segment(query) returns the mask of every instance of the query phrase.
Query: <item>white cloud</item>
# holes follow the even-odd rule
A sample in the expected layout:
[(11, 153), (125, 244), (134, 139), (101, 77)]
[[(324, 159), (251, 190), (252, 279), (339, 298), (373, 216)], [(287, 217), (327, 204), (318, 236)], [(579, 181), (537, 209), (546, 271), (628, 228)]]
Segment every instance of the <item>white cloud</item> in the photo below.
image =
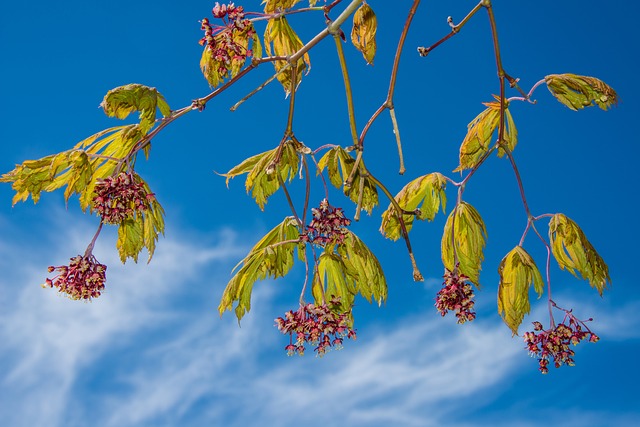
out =
[[(108, 238), (96, 248), (98, 258), (109, 265), (107, 293), (89, 305), (68, 300), (38, 286), (47, 270), (39, 263), (44, 256), (26, 248), (9, 250), (11, 244), (0, 247), (0, 265), (12, 274), (5, 275), (0, 284), (5, 293), (0, 302), (0, 361), (4, 369), (0, 377), (0, 417), (11, 427), (67, 427), (91, 425), (127, 427), (149, 426), (256, 425), (337, 425), (361, 426), (382, 425), (423, 426), (453, 425), (451, 418), (461, 419), (462, 411), (472, 412), (492, 397), (527, 362), (526, 371), (535, 370), (536, 362), (521, 358), (524, 351), (519, 338), (512, 339), (505, 325), (481, 318), (470, 324), (456, 325), (452, 315), (442, 320), (432, 309), (423, 315), (384, 320), (384, 307), (378, 320), (368, 323), (361, 318), (358, 340), (345, 342), (345, 350), (314, 359), (311, 349), (305, 357), (286, 358), (283, 348), (287, 341), (273, 326), (274, 313), (280, 313), (275, 291), (283, 282), (256, 284), (252, 311), (238, 328), (232, 312), (219, 319), (215, 307), (229, 269), (247, 248), (238, 248), (233, 231), (220, 232), (212, 245), (169, 239), (162, 240), (151, 264), (120, 266)], [(636, 302), (616, 311), (596, 306), (584, 311), (597, 318), (599, 330), (615, 331), (638, 307)], [(67, 234), (60, 245), (50, 244), (46, 250), (62, 251), (83, 246), (92, 231), (81, 229)], [(493, 425), (528, 426), (525, 415), (513, 412), (507, 420), (494, 420)]]

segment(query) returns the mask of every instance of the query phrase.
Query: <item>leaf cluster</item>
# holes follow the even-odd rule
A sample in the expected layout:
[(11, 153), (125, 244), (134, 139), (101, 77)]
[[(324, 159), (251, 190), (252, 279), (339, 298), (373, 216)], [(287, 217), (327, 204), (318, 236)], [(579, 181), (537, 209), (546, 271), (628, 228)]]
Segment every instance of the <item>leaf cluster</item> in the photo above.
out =
[(345, 184), (345, 180), (352, 174), (356, 161), (346, 150), (339, 146), (337, 146), (328, 151), (318, 162), (318, 174), (323, 172), (326, 167), (330, 182), (337, 188), (343, 187), (343, 191), (353, 202), (357, 204), (361, 201), (361, 207), (370, 214), (374, 207), (378, 205), (378, 194), (376, 185), (373, 180), (369, 177), (362, 162), (360, 164), (353, 177), (352, 185), (348, 188)]
[(557, 100), (569, 108), (575, 111), (595, 105), (605, 111), (618, 103), (618, 95), (615, 90), (602, 81), (597, 78), (566, 73), (567, 74), (553, 74), (545, 77), (545, 81), (549, 90)]
[(576, 269), (582, 278), (589, 281), (590, 286), (596, 288), (601, 296), (603, 291), (611, 281), (609, 274), (607, 265), (588, 240), (584, 233), (576, 223), (562, 214), (555, 214), (551, 219), (549, 223), (549, 235), (552, 252), (561, 269), (566, 269), (577, 278)]
[(542, 294), (543, 290), (543, 281), (540, 272), (531, 256), (521, 246), (517, 246), (502, 259), (498, 268), (499, 278), (500, 276), (498, 291), (498, 311), (501, 316), (514, 335), (518, 334), (518, 327), (522, 323), (524, 316), (530, 312), (529, 294), (529, 290), (532, 283), (539, 298)]
[[(446, 210), (446, 179), (439, 173), (432, 173), (417, 178), (406, 184), (402, 189), (395, 197), (396, 203), (405, 211), (415, 213), (411, 214), (403, 213), (402, 218), (408, 233), (411, 230), (414, 219), (433, 221), (441, 206), (444, 213)], [(390, 203), (388, 207), (382, 214), (382, 223), (379, 231), (387, 238), (395, 241), (402, 237), (402, 232), (397, 210), (394, 205)]]

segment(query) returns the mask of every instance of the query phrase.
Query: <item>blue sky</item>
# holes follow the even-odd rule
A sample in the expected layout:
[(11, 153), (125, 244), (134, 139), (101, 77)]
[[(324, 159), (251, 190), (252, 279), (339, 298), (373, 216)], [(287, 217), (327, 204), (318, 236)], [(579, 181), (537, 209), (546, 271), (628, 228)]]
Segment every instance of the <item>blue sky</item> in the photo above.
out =
[[(444, 216), (415, 226), (411, 237), (425, 283), (413, 283), (404, 243), (385, 241), (377, 232), (382, 208), (351, 227), (379, 255), (389, 283), (389, 300), (381, 309), (357, 299), (355, 310), (358, 340), (324, 357), (287, 358), (283, 348), (289, 341), (273, 327), (273, 319), (296, 306), (304, 271), (300, 266), (284, 279), (257, 283), (251, 311), (239, 328), (231, 312), (220, 318), (215, 310), (232, 268), (265, 232), (289, 214), (283, 194), (274, 195), (263, 213), (245, 193), (242, 178), (231, 181), (229, 190), (215, 171), (224, 172), (248, 156), (277, 146), (286, 122), (287, 104), (281, 87), (274, 83), (231, 114), (229, 107), (272, 74), (267, 65), (210, 103), (203, 113), (193, 112), (172, 124), (154, 140), (150, 161), (137, 165), (167, 212), (167, 229), (150, 264), (120, 264), (115, 249), (115, 230), (105, 230), (96, 245), (95, 256), (109, 267), (106, 293), (91, 303), (71, 301), (41, 287), (49, 264), (61, 265), (86, 248), (98, 219), (82, 215), (73, 199), (66, 210), (61, 193), (45, 194), (37, 206), (29, 202), (11, 207), (11, 186), (0, 185), (0, 417), (11, 427), (268, 425), (431, 426), (635, 425), (640, 414), (635, 389), (640, 376), (635, 360), (640, 347), (640, 299), (636, 291), (638, 240), (635, 160), (639, 154), (636, 127), (640, 90), (636, 82), (639, 39), (629, 22), (640, 10), (634, 1), (513, 2), (494, 0), (505, 69), (527, 88), (548, 74), (570, 72), (601, 78), (619, 92), (620, 105), (607, 113), (594, 108), (574, 113), (556, 102), (543, 86), (534, 94), (539, 103), (511, 106), (520, 137), (515, 153), (533, 214), (561, 212), (574, 219), (609, 265), (613, 284), (601, 299), (587, 284), (552, 266), (554, 297), (560, 306), (572, 307), (579, 317), (591, 317), (601, 342), (576, 346), (576, 365), (540, 375), (518, 336), (514, 339), (495, 311), (498, 262), (518, 241), (527, 222), (508, 161), (492, 157), (474, 176), (464, 194), (483, 216), (489, 236), (477, 300), (478, 320), (458, 326), (452, 316), (442, 319), (432, 305), (443, 274), (439, 253)], [(209, 16), (213, 2), (113, 2), (10, 2), (0, 15), (0, 170), (3, 174), (22, 161), (65, 150), (87, 136), (116, 123), (97, 108), (108, 89), (134, 82), (156, 87), (175, 110), (210, 91), (198, 68), (201, 49), (199, 20)], [(395, 145), (388, 116), (380, 117), (367, 137), (367, 166), (394, 191), (416, 177), (436, 170), (451, 176), (467, 124), (498, 89), (488, 21), (483, 10), (457, 35), (424, 59), (414, 49), (432, 43), (447, 33), (447, 15), (458, 21), (475, 5), (472, 1), (422, 3), (408, 37), (395, 99), (407, 161), (407, 174), (398, 178)], [(326, 40), (311, 52), (312, 69), (299, 88), (294, 127), (297, 136), (312, 148), (328, 143), (350, 144), (345, 102), (333, 40)], [(366, 67), (359, 53), (346, 45), (356, 100), (356, 116), (360, 128), (385, 98), (393, 51), (410, 2), (371, 2), (379, 21), (379, 52), (373, 67)], [(323, 27), (319, 14), (290, 20), (305, 42)], [(530, 236), (524, 246), (543, 265), (545, 248)], [(524, 322), (545, 318), (546, 304), (540, 299)], [(334, 191), (331, 201), (353, 216), (353, 205)], [(245, 9), (259, 10), (259, 1), (246, 1)], [(291, 191), (300, 196), (301, 181)]]

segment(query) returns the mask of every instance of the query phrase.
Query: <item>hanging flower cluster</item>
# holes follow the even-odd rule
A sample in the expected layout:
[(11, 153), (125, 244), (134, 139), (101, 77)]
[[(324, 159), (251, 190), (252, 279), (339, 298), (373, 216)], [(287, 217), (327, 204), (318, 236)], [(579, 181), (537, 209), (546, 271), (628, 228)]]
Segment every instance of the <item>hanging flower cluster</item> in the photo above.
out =
[(125, 220), (134, 217), (135, 213), (150, 209), (150, 203), (155, 200), (154, 194), (146, 191), (143, 184), (137, 181), (132, 173), (122, 172), (115, 177), (109, 177), (100, 180), (96, 183), (94, 191), (93, 206), (104, 223), (109, 224), (120, 224)]
[(106, 265), (100, 264), (92, 254), (83, 256), (79, 255), (71, 259), (71, 264), (57, 267), (53, 266), (47, 267), (50, 273), (57, 271), (59, 274), (52, 279), (47, 278), (42, 287), (57, 288), (59, 292), (66, 293), (69, 298), (76, 300), (88, 300), (99, 297), (104, 289), (104, 285), (106, 280)]
[(444, 316), (450, 311), (454, 311), (459, 323), (461, 324), (475, 319), (476, 313), (473, 311), (474, 303), (473, 299), (474, 295), (472, 285), (467, 282), (468, 277), (459, 273), (457, 268), (452, 271), (446, 270), (444, 278), (443, 288), (438, 292), (435, 305), (438, 311)]
[[(576, 345), (583, 340), (588, 338), (589, 342), (597, 342), (600, 338), (588, 329), (583, 322), (577, 319), (568, 311), (563, 322), (552, 328), (545, 330), (540, 322), (533, 322), (534, 327), (534, 331), (524, 333), (523, 337), (527, 348), (531, 355), (538, 358), (540, 372), (544, 374), (548, 373), (548, 365), (553, 358), (555, 368), (559, 368), (563, 365), (574, 366), (574, 362), (573, 357), (575, 353), (570, 347), (571, 344)], [(568, 320), (568, 324), (564, 324)]]
[(289, 356), (296, 354), (303, 355), (305, 350), (305, 343), (315, 346), (314, 350), (320, 358), (332, 348), (341, 350), (344, 337), (351, 339), (356, 339), (356, 331), (349, 327), (348, 312), (337, 314), (331, 309), (339, 307), (339, 299), (334, 298), (329, 305), (325, 304), (319, 306), (312, 304), (301, 305), (297, 311), (290, 311), (286, 313), (284, 318), (280, 317), (275, 320), (277, 328), (284, 334), (290, 334), (290, 343), (285, 348)]
[(324, 246), (329, 243), (342, 244), (347, 234), (346, 227), (350, 225), (351, 220), (345, 217), (342, 208), (337, 208), (330, 206), (327, 200), (323, 198), (318, 208), (312, 208), (313, 219), (306, 228), (306, 233), (302, 237), (302, 241), (307, 241), (320, 246)]
[(253, 56), (252, 50), (248, 48), (249, 39), (255, 39), (256, 33), (252, 22), (245, 18), (244, 7), (236, 6), (232, 3), (220, 5), (217, 1), (212, 11), (213, 16), (222, 21), (222, 25), (211, 25), (209, 19), (203, 18), (201, 22), (201, 28), (205, 33), (204, 37), (199, 41), (200, 45), (205, 46), (210, 55), (209, 60), (215, 69), (211, 70), (217, 74), (217, 80), (222, 80), (230, 74), (235, 75), (242, 67), (248, 58)]

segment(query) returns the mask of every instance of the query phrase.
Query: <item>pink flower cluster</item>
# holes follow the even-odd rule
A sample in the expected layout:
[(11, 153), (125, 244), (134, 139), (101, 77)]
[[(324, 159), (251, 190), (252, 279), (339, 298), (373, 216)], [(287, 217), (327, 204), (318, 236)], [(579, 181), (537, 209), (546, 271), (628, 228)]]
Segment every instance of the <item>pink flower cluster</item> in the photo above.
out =
[[(277, 328), (284, 334), (290, 334), (290, 344), (284, 348), (289, 356), (296, 354), (303, 355), (305, 350), (305, 343), (315, 346), (314, 350), (320, 358), (332, 348), (337, 349), (342, 349), (343, 338), (356, 339), (356, 331), (349, 327), (348, 313), (336, 313), (335, 309), (339, 307), (339, 299), (333, 299), (329, 306), (325, 304), (318, 306), (311, 304), (301, 305), (297, 311), (290, 311), (286, 313), (284, 318), (280, 317), (275, 320)], [(295, 333), (295, 344), (293, 337)]]
[(125, 219), (133, 218), (136, 212), (146, 211), (150, 208), (150, 204), (155, 198), (154, 193), (147, 193), (142, 183), (137, 181), (132, 173), (122, 172), (115, 177), (108, 177), (97, 182), (94, 191), (93, 206), (105, 224), (121, 224)]
[(73, 258), (68, 266), (48, 267), (50, 273), (56, 271), (59, 273), (54, 279), (47, 278), (42, 287), (58, 288), (58, 291), (65, 293), (72, 299), (77, 300), (88, 300), (99, 297), (104, 288), (106, 277), (106, 265), (100, 264), (93, 255), (83, 256), (79, 255)]
[(318, 208), (312, 208), (313, 219), (306, 228), (306, 233), (302, 235), (302, 240), (307, 241), (320, 246), (324, 246), (329, 243), (342, 244), (347, 234), (346, 227), (350, 225), (351, 220), (345, 217), (342, 208), (337, 208), (330, 206), (327, 200), (323, 198)]
[(220, 79), (226, 78), (230, 71), (239, 69), (245, 63), (246, 59), (252, 57), (253, 53), (248, 47), (248, 41), (256, 35), (252, 22), (245, 18), (244, 7), (236, 6), (232, 3), (220, 5), (217, 1), (211, 12), (215, 18), (222, 20), (222, 25), (212, 26), (208, 18), (203, 18), (201, 22), (201, 28), (205, 33), (204, 37), (199, 41), (200, 45), (206, 46), (210, 51), (218, 67), (217, 72)]
[[(597, 342), (600, 338), (588, 329), (583, 322), (578, 320), (568, 311), (563, 322), (552, 328), (545, 330), (540, 322), (533, 322), (534, 327), (534, 331), (524, 333), (523, 337), (526, 344), (526, 347), (531, 355), (538, 358), (540, 372), (544, 374), (548, 373), (548, 367), (551, 358), (553, 359), (555, 368), (559, 368), (563, 365), (574, 366), (574, 362), (573, 357), (575, 353), (570, 347), (571, 344), (576, 345), (581, 341), (588, 338), (589, 342)], [(568, 325), (564, 323), (568, 318), (569, 322)], [(587, 330), (582, 330), (584, 325)]]
[(476, 313), (473, 311), (474, 303), (473, 299), (474, 295), (472, 285), (467, 282), (468, 277), (460, 273), (455, 268), (453, 272), (446, 270), (444, 277), (443, 287), (437, 294), (435, 306), (443, 317), (450, 311), (454, 311), (459, 323), (461, 324), (475, 319)]

